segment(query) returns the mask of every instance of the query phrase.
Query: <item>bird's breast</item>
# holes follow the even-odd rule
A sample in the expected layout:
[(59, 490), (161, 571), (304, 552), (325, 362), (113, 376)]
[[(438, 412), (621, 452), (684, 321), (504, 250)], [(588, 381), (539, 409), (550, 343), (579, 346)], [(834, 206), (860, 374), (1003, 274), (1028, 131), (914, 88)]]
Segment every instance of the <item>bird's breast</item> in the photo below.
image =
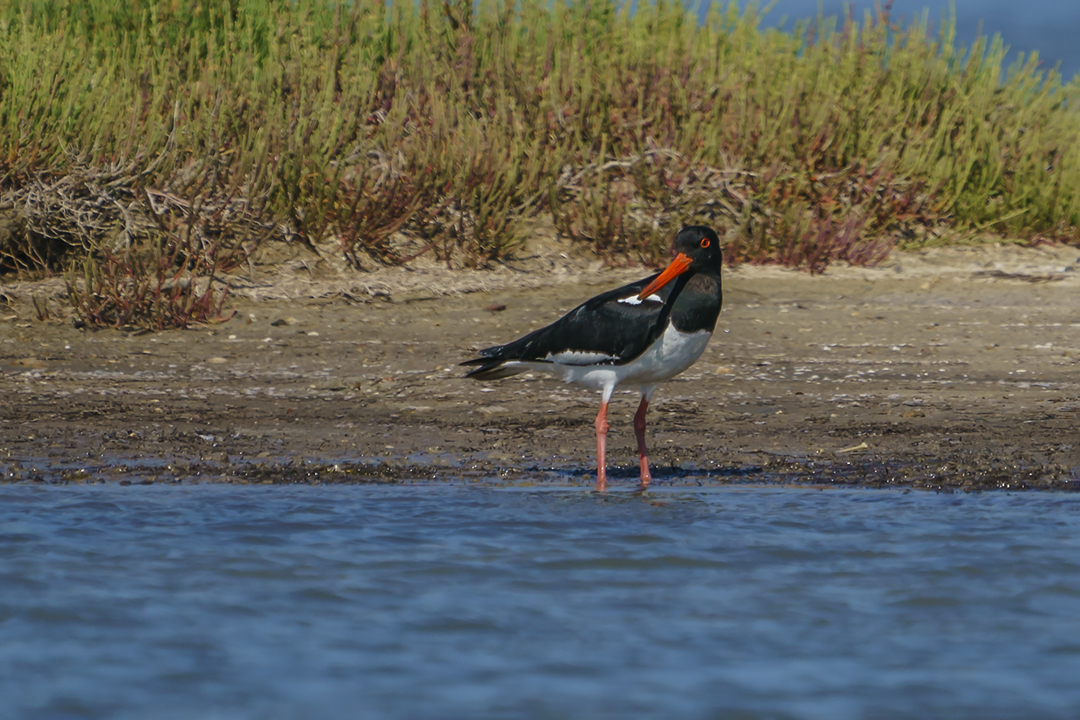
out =
[(626, 380), (644, 384), (659, 382), (670, 378), (686, 370), (701, 356), (712, 334), (712, 330), (701, 330), (693, 332), (684, 332), (677, 329), (673, 323), (669, 323), (664, 331), (650, 347), (636, 359), (626, 365)]

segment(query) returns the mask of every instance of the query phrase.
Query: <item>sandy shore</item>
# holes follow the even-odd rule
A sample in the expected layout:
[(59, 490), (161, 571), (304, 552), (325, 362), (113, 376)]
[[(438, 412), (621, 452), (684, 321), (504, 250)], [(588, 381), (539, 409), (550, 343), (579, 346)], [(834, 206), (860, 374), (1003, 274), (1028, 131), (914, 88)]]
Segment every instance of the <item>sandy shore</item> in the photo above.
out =
[[(33, 321), (28, 286), (0, 286), (0, 471), (7, 480), (157, 482), (327, 482), (441, 480), (591, 485), (597, 397), (544, 377), (524, 376), (487, 384), (464, 380), (458, 365), (477, 348), (506, 341), (552, 320), (587, 297), (645, 273), (642, 269), (614, 270), (563, 256), (557, 250), (487, 272), (449, 272), (427, 267), (348, 276), (299, 259), (288, 267), (289, 276), (251, 282), (241, 288), (234, 319), (218, 326), (153, 334), (76, 329), (67, 321)], [(1080, 488), (1080, 251), (1074, 248), (977, 247), (898, 254), (877, 269), (833, 268), (820, 277), (774, 268), (742, 267), (727, 271), (725, 305), (714, 339), (697, 366), (658, 390), (649, 418), (656, 485), (793, 482), (952, 488)], [(613, 401), (609, 450), (615, 488), (634, 486), (637, 471), (631, 420), (637, 395), (628, 388)]]

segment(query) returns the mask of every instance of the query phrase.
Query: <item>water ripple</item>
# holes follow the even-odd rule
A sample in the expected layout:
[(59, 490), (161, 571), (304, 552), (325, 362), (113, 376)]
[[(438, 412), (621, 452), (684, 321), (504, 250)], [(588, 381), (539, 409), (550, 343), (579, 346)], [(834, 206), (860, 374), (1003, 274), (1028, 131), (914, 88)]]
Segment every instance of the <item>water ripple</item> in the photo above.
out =
[(602, 497), (587, 492), (453, 487), (0, 487), (0, 697), (13, 718), (635, 717), (1077, 717), (1080, 702), (1080, 496), (1049, 493), (960, 495), (884, 491), (738, 487)]

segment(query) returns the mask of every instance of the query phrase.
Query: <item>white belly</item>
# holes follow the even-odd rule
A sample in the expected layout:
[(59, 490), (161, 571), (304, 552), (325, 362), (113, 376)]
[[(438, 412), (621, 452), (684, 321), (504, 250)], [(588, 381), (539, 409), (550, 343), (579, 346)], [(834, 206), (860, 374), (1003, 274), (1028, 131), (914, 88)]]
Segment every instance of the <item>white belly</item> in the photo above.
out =
[(702, 354), (712, 334), (708, 329), (692, 333), (681, 333), (670, 324), (661, 337), (641, 355), (632, 361), (622, 365), (566, 365), (555, 363), (541, 363), (521, 362), (523, 368), (550, 372), (564, 381), (604, 391), (608, 397), (617, 385), (624, 383), (645, 386), (652, 385), (669, 379), (689, 368)]
[(622, 372), (619, 381), (645, 385), (665, 381), (684, 371), (697, 361), (706, 347), (711, 336), (711, 331), (703, 330), (692, 333), (681, 333), (670, 324), (663, 334), (649, 349), (636, 359), (618, 368)]

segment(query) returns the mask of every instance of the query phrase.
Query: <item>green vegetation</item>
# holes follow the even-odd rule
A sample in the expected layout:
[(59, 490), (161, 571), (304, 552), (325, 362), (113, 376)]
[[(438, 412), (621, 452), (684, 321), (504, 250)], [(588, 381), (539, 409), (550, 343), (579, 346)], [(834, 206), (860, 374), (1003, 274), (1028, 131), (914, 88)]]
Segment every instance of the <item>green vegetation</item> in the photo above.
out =
[(312, 0), (14, 0), (0, 9), (0, 249), (4, 268), (65, 273), (78, 315), (96, 325), (184, 326), (219, 314), (227, 275), (264, 242), (322, 244), (332, 239), (351, 262), (399, 263), (426, 252), (453, 266), (482, 266), (518, 248), (530, 217), (550, 212), (559, 231), (610, 258), (658, 258), (679, 225), (697, 220), (725, 233), (731, 261), (777, 262), (818, 271), (834, 260), (873, 264), (895, 247), (990, 233), (1028, 241), (1077, 240), (1080, 227), (1080, 90), (1029, 57), (1002, 73), (1002, 42), (982, 40), (966, 51), (954, 45), (950, 24), (932, 34), (925, 21), (898, 30), (883, 15), (841, 25), (822, 19), (788, 33), (760, 29), (758, 14), (728, 6), (700, 23), (677, 2), (659, 0), (630, 13), (610, 0), (574, 3), (500, 0), (402, 3)]

